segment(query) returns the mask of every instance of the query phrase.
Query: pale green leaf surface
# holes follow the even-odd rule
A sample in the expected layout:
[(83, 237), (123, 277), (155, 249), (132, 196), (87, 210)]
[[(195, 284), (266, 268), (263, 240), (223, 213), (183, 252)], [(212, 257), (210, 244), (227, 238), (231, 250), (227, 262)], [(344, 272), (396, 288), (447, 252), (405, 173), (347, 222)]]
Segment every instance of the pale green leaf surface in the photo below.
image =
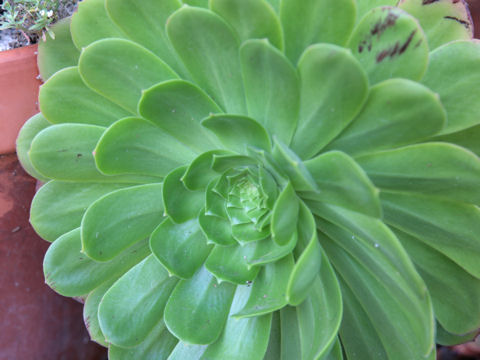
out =
[(179, 341), (174, 349), (168, 358), (168, 360), (183, 360), (187, 359), (190, 360), (199, 360), (205, 351), (208, 345), (197, 345), (189, 344)]
[[(227, 23), (217, 15), (208, 10), (185, 6), (173, 14), (167, 22), (167, 33), (175, 49), (197, 84), (203, 89), (225, 110), (231, 113), (245, 114), (245, 103), (238, 51), (238, 41)], [(199, 58), (198, 54), (203, 54)]]
[(267, 1), (263, 0), (245, 0), (241, 1), (231, 0), (210, 0), (209, 5), (210, 9), (221, 16), (235, 31), (241, 42), (251, 39), (266, 39), (277, 48), (283, 50), (283, 34), (279, 18)]
[(371, 87), (370, 95), (363, 109), (353, 122), (333, 142), (328, 145), (326, 149), (335, 149), (343, 151), (353, 156), (358, 156), (382, 150), (386, 150), (420, 141), (437, 134), (444, 127), (446, 120), (446, 114), (441, 102), (436, 94), (421, 84), (405, 79), (390, 79)]
[(272, 312), (272, 319), (270, 331), (270, 337), (268, 346), (263, 360), (277, 360), (281, 359), (281, 339), (280, 316), (280, 311)]
[(208, 6), (209, 0), (182, 0), (183, 3), (188, 5), (200, 7), (208, 8)]
[(184, 145), (172, 136), (148, 121), (141, 118), (129, 117), (117, 121), (106, 130), (99, 139), (95, 149), (95, 163), (99, 170), (106, 175), (113, 175), (132, 174), (163, 177), (172, 170), (188, 163), (195, 158), (196, 154), (192, 149)]
[(46, 183), (49, 179), (37, 172), (32, 164), (28, 153), (30, 149), (32, 141), (37, 134), (44, 129), (51, 125), (41, 113), (38, 113), (27, 120), (20, 130), (16, 142), (16, 153), (19, 161), (22, 166), (27, 173), (32, 176)]
[(295, 69), (281, 52), (264, 40), (252, 40), (244, 42), (240, 49), (240, 54), (247, 106), (249, 116), (261, 123), (268, 131), (270, 135), (276, 136), (288, 145), (293, 135), (297, 122), (299, 110), (299, 89), (298, 76)]
[(272, 214), (271, 227), (271, 232), (273, 240), (280, 246), (285, 245), (292, 237), (296, 230), (297, 222), (299, 211), (299, 202), (294, 189), (290, 182), (282, 191), (279, 195), (275, 203)]
[(265, 265), (260, 271), (258, 275), (253, 282), (252, 288), (247, 302), (238, 312), (233, 315), (237, 319), (242, 318), (253, 317), (267, 314), (280, 309), (287, 305), (286, 292), (288, 280), (294, 265), (293, 255), (289, 255), (278, 261)]
[(409, 254), (426, 284), (431, 295), (437, 321), (441, 323), (443, 327), (452, 333), (459, 334), (463, 334), (474, 331), (480, 327), (480, 279), (475, 278), (447, 257), (423, 242), (403, 232), (396, 230), (395, 233)]
[(357, 23), (371, 10), (374, 8), (381, 6), (396, 6), (399, 0), (358, 0), (356, 1), (357, 5)]
[(55, 35), (55, 39), (48, 37), (46, 41), (40, 41), (38, 45), (38, 50), (37, 63), (41, 77), (45, 81), (53, 75), (57, 71), (66, 67), (72, 66), (76, 66), (80, 53), (73, 43), (70, 31), (71, 16), (60, 20), (51, 26), (50, 29)]
[(176, 346), (179, 340), (171, 334), (169, 332), (165, 325), (164, 321), (160, 320), (155, 327), (147, 337), (140, 345), (130, 348), (124, 348), (112, 345), (109, 348), (108, 354), (109, 360), (130, 360), (134, 359), (151, 360), (166, 360), (169, 356), (169, 355)]
[(235, 293), (231, 306), (230, 313), (224, 331), (217, 341), (209, 346), (201, 358), (203, 360), (214, 360), (218, 359), (241, 360), (245, 359), (254, 360), (262, 360), (267, 349), (270, 335), (271, 321), (271, 314), (249, 318), (237, 319), (231, 315), (239, 311), (246, 303), (252, 290), (245, 286), (238, 286)]
[(132, 115), (131, 113), (113, 103), (87, 87), (81, 78), (77, 67), (67, 67), (57, 72), (44, 83), (40, 88), (39, 97), (40, 109), (43, 115), (52, 123), (82, 123), (103, 126), (107, 126), (121, 118)]
[(354, 118), (360, 110), (368, 94), (368, 80), (365, 72), (358, 61), (354, 58), (349, 50), (331, 44), (317, 44), (307, 49), (300, 59), (298, 67), (301, 82), (300, 95), (300, 116), (297, 128), (292, 141), (291, 147), (297, 155), (303, 159), (308, 159), (315, 155), (347, 126)]
[(187, 167), (179, 167), (168, 174), (165, 178), (163, 184), (163, 192), (162, 197), (166, 215), (176, 223), (182, 223), (193, 218), (197, 217), (205, 202), (205, 195), (203, 191), (193, 191), (186, 188), (181, 180)]
[(315, 180), (320, 191), (316, 192), (307, 192), (301, 193), (301, 197), (310, 200), (325, 202), (342, 207), (368, 215), (379, 218), (381, 217), (381, 207), (378, 192), (365, 172), (354, 160), (344, 153), (337, 151), (329, 151), (305, 162), (305, 166)]
[(202, 212), (199, 215), (198, 219), (201, 229), (206, 237), (207, 239), (207, 243), (222, 245), (234, 245), (236, 242), (232, 235), (232, 230), (230, 222), (226, 219), (215, 216), (208, 216)]
[(44, 239), (52, 242), (62, 235), (80, 226), (83, 215), (89, 205), (104, 195), (116, 190), (133, 185), (134, 184), (98, 183), (87, 183), (65, 182), (53, 180), (39, 188), (32, 202), (30, 212), (30, 222), (37, 233)]
[(469, 40), (473, 38), (473, 23), (466, 3), (461, 1), (443, 0), (428, 1), (408, 0), (400, 0), (398, 6), (412, 15), (418, 20), (427, 37), (430, 51), (442, 45), (455, 40)]
[(178, 77), (168, 65), (154, 54), (133, 41), (122, 39), (103, 39), (88, 46), (81, 53), (79, 61), (79, 71), (84, 82), (91, 88), (105, 97), (133, 114), (137, 114), (137, 105), (142, 95), (143, 91), (160, 82), (173, 79)]
[(354, 55), (360, 62), (367, 73), (371, 83), (375, 84), (384, 80), (399, 77), (417, 81), (422, 78), (427, 68), (429, 51), (426, 37), (417, 20), (407, 13), (397, 8), (384, 6), (372, 9), (358, 24), (349, 40), (348, 46)]
[(233, 168), (244, 167), (252, 165), (258, 165), (258, 161), (252, 157), (241, 155), (214, 155), (212, 163), (212, 169), (217, 172), (222, 173), (228, 170)]
[(280, 310), (281, 338), (282, 339), (281, 346), (281, 360), (286, 360), (297, 359), (299, 354), (301, 354), (301, 344), (299, 327), (298, 320), (295, 307), (287, 306)]
[(480, 231), (480, 209), (473, 205), (414, 194), (381, 192), (381, 197), (386, 223), (414, 236), (448, 257), (474, 276), (480, 279), (480, 242), (478, 238)]
[(212, 115), (202, 121), (201, 125), (208, 129), (217, 136), (220, 141), (227, 149), (240, 153), (246, 154), (246, 146), (252, 146), (269, 151), (272, 145), (268, 134), (264, 127), (254, 119), (245, 116), (231, 115)]
[(450, 346), (462, 344), (469, 342), (474, 341), (477, 336), (478, 338), (478, 329), (470, 333), (460, 335), (452, 334), (443, 329), (441, 325), (437, 321), (437, 331), (436, 335), (437, 343), (446, 346)]
[(114, 191), (102, 197), (89, 206), (82, 219), (81, 235), (83, 249), (88, 256), (98, 261), (108, 261), (130, 246), (149, 236), (163, 219), (163, 205), (161, 200), (162, 192), (162, 184), (147, 184)]
[(164, 316), (165, 322), (170, 332), (182, 341), (193, 344), (209, 344), (218, 339), (222, 332), (228, 316), (235, 291), (235, 285), (226, 282), (218, 283), (213, 275), (203, 267), (190, 279), (180, 281), (174, 290), (167, 303)]
[(105, 5), (109, 16), (118, 27), (132, 40), (148, 49), (157, 55), (179, 74), (183, 75), (183, 77), (188, 76), (186, 70), (174, 50), (166, 34), (165, 24), (169, 16), (183, 5), (180, 0), (165, 0), (161, 1), (153, 0), (143, 0), (140, 2), (133, 0), (106, 0)]
[(80, 229), (76, 229), (62, 236), (50, 246), (45, 256), (43, 265), (46, 282), (50, 287), (63, 296), (83, 296), (111, 279), (117, 278), (150, 254), (147, 240), (139, 242), (108, 262), (99, 263), (92, 260), (81, 252), (81, 246)]
[(331, 350), (327, 353), (319, 358), (321, 360), (342, 360), (344, 359), (342, 346), (340, 342), (339, 337), (337, 337), (335, 342)]
[(105, 0), (90, 0), (86, 2), (80, 2), (78, 5), (78, 9), (72, 17), (70, 29), (73, 42), (78, 49), (81, 50), (94, 41), (105, 38), (126, 38), (125, 34), (115, 25), (108, 15), (105, 6)]
[(447, 124), (442, 133), (447, 134), (463, 130), (480, 123), (480, 119), (477, 115), (480, 111), (480, 72), (476, 71), (480, 65), (480, 41), (476, 40), (472, 41), (461, 41), (449, 43), (438, 48), (431, 53), (428, 69), (422, 82), (428, 87), (439, 94), (441, 101), (447, 112), (448, 119)]
[(171, 292), (179, 279), (169, 276), (167, 272), (153, 255), (149, 256), (126, 273), (106, 292), (101, 301), (98, 311), (98, 316), (101, 329), (109, 343), (123, 347), (132, 347), (137, 346), (144, 341), (149, 334), (162, 318), (165, 305)]
[(233, 153), (229, 151), (223, 150), (211, 150), (200, 155), (191, 162), (182, 178), (181, 179), (185, 186), (187, 188), (191, 190), (204, 190), (208, 185), (213, 178), (220, 176), (216, 171), (212, 169), (213, 162), (216, 155), (232, 155)]
[(153, 122), (164, 131), (170, 134), (178, 141), (198, 152), (202, 152), (221, 147), (218, 142), (212, 134), (200, 125), (200, 121), (212, 113), (221, 113), (220, 108), (199, 88), (194, 84), (181, 80), (172, 80), (158, 84), (143, 92), (143, 95), (138, 106), (139, 112), (141, 116)]
[(441, 143), (426, 143), (424, 144), (413, 145), (394, 150), (381, 152), (357, 158), (357, 162), (367, 173), (370, 179), (380, 188), (388, 190), (404, 191), (422, 194), (429, 194), (438, 197), (480, 205), (480, 159), (475, 155), (456, 145)]
[(271, 262), (276, 261), (286, 256), (292, 252), (296, 245), (298, 237), (297, 233), (294, 233), (290, 240), (284, 245), (279, 245), (270, 237), (266, 239), (259, 241), (255, 243), (255, 250), (253, 254), (246, 258), (247, 266), (251, 266), (267, 264)]
[(456, 132), (440, 136), (433, 138), (433, 140), (438, 141), (442, 141), (451, 143), (459, 145), (473, 152), (480, 157), (480, 141), (477, 140), (480, 138), (480, 125), (475, 125), (475, 126)]
[(316, 43), (331, 43), (341, 45), (345, 45), (355, 24), (356, 10), (356, 5), (354, 0), (338, 0), (334, 1), (326, 0), (308, 0), (304, 1), (290, 0), (282, 0), (280, 3), (280, 15), (285, 38), (285, 49), (288, 58), (295, 64), (302, 53), (309, 46)]
[(200, 228), (197, 219), (193, 219), (181, 224), (176, 224), (167, 217), (153, 232), (150, 239), (150, 246), (154, 255), (163, 265), (167, 269), (169, 273), (181, 278), (186, 279), (191, 278), (202, 265), (213, 247), (207, 244), (206, 239)]

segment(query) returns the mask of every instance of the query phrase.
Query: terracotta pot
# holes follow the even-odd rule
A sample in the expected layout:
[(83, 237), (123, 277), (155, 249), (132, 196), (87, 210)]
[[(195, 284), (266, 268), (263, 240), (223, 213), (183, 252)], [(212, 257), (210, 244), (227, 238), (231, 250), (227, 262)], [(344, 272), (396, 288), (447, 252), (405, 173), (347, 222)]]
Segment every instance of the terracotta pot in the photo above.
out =
[(26, 47), (0, 52), (0, 154), (12, 153), (15, 152), (15, 140), (19, 130), (25, 121), (34, 114), (38, 112), (37, 97), (38, 99), (38, 90), (41, 83), (37, 77), (38, 71), (36, 63), (37, 45), (32, 45)]

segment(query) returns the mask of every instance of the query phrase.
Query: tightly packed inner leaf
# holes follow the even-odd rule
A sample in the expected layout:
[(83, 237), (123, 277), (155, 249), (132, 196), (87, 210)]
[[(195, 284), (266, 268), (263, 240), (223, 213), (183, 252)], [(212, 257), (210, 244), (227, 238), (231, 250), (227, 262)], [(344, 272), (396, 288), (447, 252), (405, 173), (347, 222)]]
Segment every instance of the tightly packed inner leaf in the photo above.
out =
[(457, 1), (387, 0), (190, 0), (90, 0), (82, 2), (70, 22), (57, 25), (58, 37), (39, 46), (39, 63), (45, 82), (40, 91), (40, 113), (26, 123), (18, 139), (18, 152), (25, 169), (45, 183), (32, 202), (31, 223), (41, 236), (52, 243), (44, 260), (46, 282), (61, 295), (86, 298), (84, 317), (92, 339), (109, 348), (109, 359), (269, 359), (274, 360), (435, 359), (435, 342), (449, 344), (464, 341), (480, 327), (480, 169), (479, 148), (480, 44), (471, 39), (472, 26), (465, 3)]

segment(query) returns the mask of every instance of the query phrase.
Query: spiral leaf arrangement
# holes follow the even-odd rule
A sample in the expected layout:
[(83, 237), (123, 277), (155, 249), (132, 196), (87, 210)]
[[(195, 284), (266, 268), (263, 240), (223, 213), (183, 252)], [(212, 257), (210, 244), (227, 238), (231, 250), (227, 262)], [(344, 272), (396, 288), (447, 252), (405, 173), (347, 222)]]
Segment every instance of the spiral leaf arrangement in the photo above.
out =
[(47, 283), (60, 294), (85, 300), (85, 321), (93, 340), (109, 347), (109, 359), (435, 359), (435, 342), (453, 345), (473, 337), (480, 324), (480, 75), (480, 44), (472, 39), (472, 25), (464, 1), (388, 0), (184, 0), (90, 0), (82, 2), (72, 20), (56, 24), (56, 38), (40, 45), (39, 64), (45, 82), (40, 91), (40, 113), (27, 122), (18, 139), (18, 154), (26, 170), (46, 183), (33, 198), (30, 221), (41, 236), (52, 243), (45, 257), (44, 268)]

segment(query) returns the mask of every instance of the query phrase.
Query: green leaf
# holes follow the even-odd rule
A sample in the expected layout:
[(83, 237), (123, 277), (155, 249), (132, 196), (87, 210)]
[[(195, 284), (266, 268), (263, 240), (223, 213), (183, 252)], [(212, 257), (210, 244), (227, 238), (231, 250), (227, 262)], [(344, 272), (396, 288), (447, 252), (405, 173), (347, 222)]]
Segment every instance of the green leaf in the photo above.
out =
[(40, 188), (36, 194), (32, 202), (30, 212), (30, 221), (36, 232), (44, 239), (52, 242), (62, 235), (80, 226), (83, 215), (89, 205), (104, 195), (116, 190), (133, 185), (134, 184), (96, 183), (87, 183), (64, 182), (56, 180), (52, 180)]
[(384, 347), (389, 359), (416, 359), (427, 357), (434, 348), (434, 316), (428, 292), (424, 283), (415, 270), (408, 256), (401, 246), (397, 238), (380, 221), (363, 216), (345, 213), (354, 226), (336, 225), (317, 219), (317, 223), (322, 232), (329, 236), (321, 236), (321, 241), (337, 272), (342, 278), (370, 319)]
[(434, 138), (433, 140), (438, 141), (446, 142), (459, 145), (473, 152), (478, 156), (480, 156), (480, 143), (478, 140), (480, 137), (480, 124), (461, 131), (440, 136)]
[(478, 260), (480, 255), (480, 243), (477, 236), (480, 232), (480, 210), (477, 206), (415, 194), (382, 192), (381, 197), (385, 220), (388, 224), (405, 232), (424, 242), (449, 258), (475, 277), (480, 278), (480, 264)]
[(147, 241), (141, 241), (126, 250), (110, 261), (101, 263), (96, 262), (87, 257), (81, 250), (81, 246), (80, 229), (75, 229), (56, 240), (49, 248), (45, 256), (43, 265), (46, 282), (49, 286), (61, 295), (70, 297), (79, 296), (83, 296), (109, 280), (117, 278), (150, 254), (150, 250)]
[(266, 39), (279, 50), (283, 50), (283, 34), (279, 18), (267, 1), (263, 0), (245, 0), (241, 1), (231, 0), (210, 0), (209, 5), (210, 9), (221, 16), (236, 32), (241, 42), (251, 39)]
[(348, 46), (360, 62), (366, 71), (371, 83), (375, 84), (384, 80), (399, 77), (417, 81), (422, 78), (427, 68), (429, 51), (426, 37), (417, 20), (406, 12), (394, 7), (383, 6), (375, 8), (368, 12), (358, 24), (349, 40)]
[(283, 172), (287, 175), (296, 191), (312, 191), (317, 192), (319, 189), (315, 180), (302, 161), (294, 152), (278, 139), (274, 138), (274, 145), (272, 153), (274, 159)]
[(473, 23), (466, 3), (461, 1), (441, 0), (430, 1), (406, 0), (400, 0), (398, 6), (403, 10), (408, 12), (416, 18), (425, 32), (428, 40), (429, 48), (432, 50), (442, 45), (455, 40), (469, 40), (473, 38)]
[(179, 341), (178, 343), (168, 358), (168, 360), (183, 360), (187, 359), (192, 360), (200, 360), (203, 354), (206, 349), (207, 345), (195, 345), (189, 344)]
[(437, 343), (446, 346), (450, 346), (462, 344), (472, 341), (477, 337), (478, 339), (478, 329), (470, 333), (466, 334), (458, 335), (449, 333), (437, 322), (437, 329), (436, 337)]
[(239, 244), (243, 246), (250, 242), (254, 242), (265, 239), (270, 235), (270, 231), (269, 227), (265, 227), (261, 228), (256, 224), (252, 222), (242, 223), (235, 223), (231, 217), (229, 222), (233, 223), (232, 228), (232, 235)]
[[(476, 114), (480, 112), (480, 73), (476, 71), (480, 65), (480, 42), (476, 40), (474, 41), (460, 41), (447, 44), (438, 48), (431, 53), (428, 69), (422, 82), (428, 87), (439, 94), (441, 101), (447, 112), (448, 122), (442, 133), (447, 134), (463, 130), (473, 126), (479, 124), (480, 120)], [(456, 66), (451, 66), (453, 62)]]
[(205, 265), (206, 269), (216, 276), (219, 281), (227, 281), (236, 284), (242, 285), (254, 280), (258, 273), (260, 268), (256, 266), (252, 267), (248, 265), (247, 260), (254, 255), (255, 252), (256, 242), (251, 242), (243, 246), (239, 245), (224, 246), (216, 245), (207, 259)]
[(246, 259), (247, 266), (250, 267), (257, 265), (261, 265), (276, 261), (286, 256), (292, 252), (295, 247), (297, 243), (298, 238), (297, 233), (294, 233), (290, 240), (284, 245), (279, 245), (270, 237), (266, 239), (259, 241), (255, 243), (255, 250), (253, 254)]
[(295, 69), (281, 52), (264, 40), (249, 40), (241, 45), (240, 54), (247, 106), (249, 116), (261, 123), (268, 131), (272, 135), (276, 136), (286, 143), (290, 142), (297, 124), (299, 108), (299, 89), (298, 78)]
[(319, 359), (324, 360), (342, 360), (344, 359), (343, 355), (343, 351), (341, 343), (339, 339), (339, 337), (337, 337), (335, 342), (330, 352), (326, 354)]
[(163, 216), (163, 205), (161, 200), (162, 190), (162, 184), (147, 184), (114, 191), (102, 197), (89, 206), (82, 219), (81, 237), (83, 249), (88, 256), (97, 261), (108, 261), (130, 246), (149, 236), (162, 220)]
[(123, 347), (134, 347), (143, 342), (147, 336), (162, 318), (165, 305), (178, 279), (169, 276), (167, 272), (152, 254), (123, 275), (104, 295), (98, 311), (98, 317), (102, 331), (109, 343)]
[(143, 95), (138, 106), (139, 112), (141, 116), (149, 120), (174, 137), (177, 141), (181, 142), (188, 147), (198, 152), (202, 152), (221, 147), (218, 142), (212, 134), (200, 125), (200, 121), (212, 113), (218, 113), (222, 112), (218, 106), (199, 88), (194, 84), (181, 80), (172, 80), (158, 84), (143, 92)]
[(207, 244), (206, 239), (199, 226), (197, 218), (181, 224), (176, 224), (167, 218), (153, 231), (150, 240), (150, 246), (154, 255), (170, 273), (184, 279), (191, 278), (202, 265), (213, 247)]
[(128, 360), (135, 359), (158, 360), (167, 360), (170, 354), (178, 343), (178, 339), (173, 336), (167, 329), (163, 320), (159, 320), (157, 324), (144, 341), (140, 345), (130, 348), (124, 348), (113, 345), (110, 345), (108, 353), (108, 358), (111, 360)]
[(226, 282), (218, 283), (212, 274), (202, 267), (191, 279), (185, 280), (181, 280), (174, 290), (167, 303), (164, 316), (165, 322), (169, 330), (178, 338), (182, 341), (193, 344), (209, 344), (215, 341), (221, 334), (226, 322), (235, 291), (235, 286)]
[(73, 43), (70, 32), (70, 28), (71, 16), (58, 21), (50, 27), (55, 35), (55, 39), (48, 37), (46, 41), (40, 41), (38, 45), (38, 50), (37, 63), (41, 77), (45, 81), (58, 71), (64, 68), (77, 65), (80, 53)]
[(98, 287), (88, 294), (87, 298), (86, 298), (83, 310), (83, 317), (85, 325), (90, 337), (90, 339), (105, 347), (108, 347), (108, 343), (106, 342), (105, 337), (101, 330), (98, 318), (98, 308), (102, 299), (104, 295), (112, 285), (117, 279), (113, 279), (106, 282)]
[(378, 190), (374, 186), (364, 171), (354, 160), (344, 153), (336, 151), (330, 151), (305, 162), (305, 166), (315, 180), (320, 191), (316, 192), (307, 192), (301, 193), (301, 198), (317, 201), (324, 202), (339, 206), (371, 216), (381, 218), (381, 209)]
[(285, 360), (296, 359), (301, 352), (301, 344), (298, 320), (295, 307), (286, 306), (280, 310), (281, 330), (281, 360)]
[(292, 63), (296, 63), (298, 59), (304, 50), (311, 45), (317, 43), (331, 43), (341, 45), (345, 45), (354, 26), (356, 17), (356, 5), (354, 0), (338, 0), (333, 2), (328, 0), (309, 0), (305, 1), (287, 0), (281, 0), (280, 13), (282, 25), (284, 30), (286, 54)]
[(202, 358), (203, 359), (227, 359), (238, 360), (242, 359), (257, 360), (263, 359), (265, 353), (268, 345), (272, 318), (271, 314), (249, 318), (237, 319), (232, 315), (241, 309), (247, 301), (251, 292), (249, 287), (243, 286), (238, 286), (234, 296), (229, 315), (225, 328), (220, 337), (215, 343), (209, 345)]
[(106, 38), (126, 38), (125, 34), (115, 25), (108, 15), (105, 6), (105, 0), (90, 0), (87, 2), (82, 2), (78, 4), (78, 9), (72, 17), (70, 28), (72, 39), (76, 47), (80, 50), (87, 46), (94, 41)]
[(311, 212), (305, 204), (301, 203), (299, 211), (297, 229), (298, 227), (298, 245), (296, 249), (296, 261), (288, 281), (286, 297), (289, 304), (293, 306), (298, 306), (309, 294), (313, 283), (321, 267), (322, 252), (318, 241), (316, 227), (314, 218)]
[(444, 127), (446, 119), (445, 111), (437, 95), (426, 87), (413, 81), (402, 79), (390, 79), (378, 84), (371, 88), (370, 95), (362, 111), (347, 129), (326, 148), (329, 149), (338, 149), (354, 156), (358, 156), (381, 150), (385, 150), (420, 141), (436, 134)]
[(172, 170), (188, 163), (195, 158), (196, 154), (192, 149), (180, 143), (176, 139), (148, 121), (140, 118), (130, 117), (119, 120), (109, 127), (101, 136), (95, 149), (95, 161), (98, 168), (101, 172), (107, 175), (133, 174), (162, 177)]
[(252, 146), (269, 151), (271, 148), (271, 144), (269, 136), (267, 132), (263, 126), (255, 120), (248, 117), (236, 115), (212, 115), (200, 122), (202, 125), (214, 133), (226, 148), (233, 151), (246, 154), (246, 146)]
[(183, 3), (192, 6), (208, 8), (208, 4), (209, 0), (182, 0)]
[(273, 209), (271, 224), (271, 231), (273, 240), (280, 246), (284, 245), (289, 242), (296, 230), (297, 222), (299, 211), (299, 202), (294, 189), (290, 182), (282, 191), (278, 197)]
[(361, 1), (356, 1), (357, 9), (357, 22), (363, 18), (368, 12), (374, 8), (381, 6), (396, 6), (399, 1), (397, 0), (363, 0)]
[(229, 151), (223, 150), (211, 150), (200, 155), (191, 162), (181, 180), (184, 184), (187, 189), (194, 190), (204, 190), (208, 185), (213, 178), (220, 176), (212, 167), (215, 156), (220, 155), (232, 155), (233, 153)]
[(52, 123), (82, 123), (103, 126), (107, 126), (113, 123), (119, 119), (132, 114), (106, 99), (86, 86), (81, 78), (77, 67), (68, 67), (57, 72), (44, 84), (40, 87), (39, 97), (40, 109), (43, 115)]
[(148, 49), (157, 55), (179, 74), (186, 75), (186, 70), (174, 50), (166, 34), (165, 24), (172, 13), (181, 7), (181, 1), (177, 0), (164, 0), (160, 2), (153, 0), (144, 0), (140, 2), (133, 0), (106, 0), (105, 5), (109, 16), (118, 27), (132, 40)]
[(308, 159), (315, 155), (344, 129), (353, 119), (361, 109), (368, 94), (368, 80), (365, 72), (359, 63), (348, 50), (334, 45), (324, 44), (317, 44), (308, 48), (302, 56), (298, 65), (301, 83), (300, 116), (296, 132), (290, 147), (301, 159)]
[(468, 151), (455, 145), (442, 143), (425, 143), (382, 152), (358, 158), (357, 161), (368, 174), (369, 178), (379, 187), (386, 190), (403, 191), (435, 196), (480, 205), (480, 159)]
[(213, 155), (212, 169), (217, 172), (222, 173), (228, 170), (233, 168), (246, 167), (252, 165), (258, 165), (258, 161), (252, 157), (241, 155)]
[(175, 223), (181, 223), (197, 217), (205, 202), (205, 193), (202, 191), (192, 191), (186, 188), (181, 180), (185, 173), (186, 167), (180, 167), (170, 172), (165, 178), (163, 184), (163, 202), (165, 209), (165, 214), (171, 218)]
[(430, 246), (419, 240), (398, 230), (395, 232), (415, 264), (419, 273), (425, 281), (431, 296), (436, 318), (443, 328), (452, 333), (457, 334), (465, 334), (474, 331), (480, 327), (480, 279), (474, 277), (467, 272), (447, 257)]
[(282, 308), (287, 305), (286, 294), (288, 279), (293, 269), (294, 263), (292, 254), (278, 261), (270, 263), (264, 266), (254, 281), (249, 297), (247, 302), (242, 309), (233, 315), (236, 319), (258, 316), (269, 313)]
[(22, 127), (18, 135), (16, 142), (16, 151), (18, 159), (20, 163), (26, 172), (30, 175), (46, 183), (49, 179), (43, 176), (37, 172), (31, 162), (29, 155), (29, 151), (34, 137), (41, 131), (51, 125), (41, 113), (38, 113), (27, 120), (25, 124)]
[(219, 245), (232, 245), (236, 244), (236, 240), (232, 237), (232, 229), (231, 225), (229, 221), (223, 218), (216, 216), (209, 216), (201, 212), (198, 218), (199, 224), (204, 234), (207, 239), (207, 243), (211, 243)]
[[(225, 110), (231, 113), (245, 114), (245, 104), (238, 52), (238, 42), (229, 26), (222, 18), (208, 10), (184, 6), (170, 17), (167, 23), (167, 33), (176, 51), (197, 84), (203, 89)], [(203, 54), (199, 58), (198, 54)]]
[(89, 87), (133, 114), (137, 114), (137, 105), (142, 95), (143, 91), (160, 82), (179, 77), (162, 60), (148, 50), (129, 40), (119, 39), (104, 39), (91, 44), (83, 50), (79, 60), (79, 70), (83, 80)]
[(268, 346), (263, 360), (277, 360), (281, 359), (281, 344), (282, 340), (281, 340), (280, 317), (280, 311), (272, 312), (272, 320), (270, 332), (270, 337)]

